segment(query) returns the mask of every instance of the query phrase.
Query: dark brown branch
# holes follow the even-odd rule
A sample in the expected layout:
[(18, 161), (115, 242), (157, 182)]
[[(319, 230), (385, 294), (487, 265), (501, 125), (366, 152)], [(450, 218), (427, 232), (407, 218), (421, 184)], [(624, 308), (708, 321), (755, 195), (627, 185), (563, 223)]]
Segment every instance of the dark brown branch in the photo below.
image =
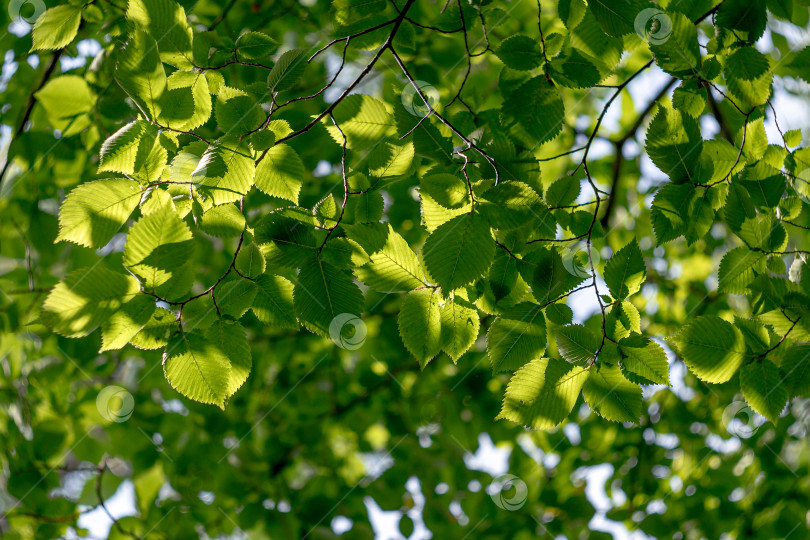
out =
[(208, 28), (208, 31), (214, 30), (222, 21), (224, 21), (230, 11), (234, 6), (238, 0), (230, 0), (223, 10), (211, 24)]
[[(53, 73), (60, 58), (65, 49), (60, 49), (55, 51), (48, 66), (45, 71), (43, 77), (35, 89), (29, 95), (25, 110), (21, 119), (15, 131), (12, 136), (12, 142), (23, 133), (25, 126), (29, 119), (36, 101), (35, 93), (45, 85)], [(0, 188), (12, 161), (11, 148), (10, 142), (5, 164), (0, 172)]]
[(709, 105), (713, 115), (718, 123), (723, 137), (733, 144), (734, 142), (734, 137), (728, 125), (723, 117), (716, 100), (715, 100), (708, 83), (702, 82), (705, 89)]
[(661, 99), (666, 95), (669, 90), (677, 81), (673, 76), (660, 90), (651, 100), (646, 107), (639, 115), (633, 124), (625, 133), (622, 137), (615, 142), (616, 157), (612, 165), (612, 177), (610, 193), (614, 195), (608, 199), (603, 216), (600, 220), (600, 223), (603, 228), (608, 225), (612, 212), (615, 207), (615, 203), (618, 197), (616, 196), (621, 175), (621, 167), (623, 159), (623, 152), (626, 142), (633, 137), (657, 103)]
[[(324, 118), (333, 112), (334, 110), (371, 71), (386, 50), (391, 48), (393, 43), (394, 38), (401, 25), (408, 10), (416, 0), (408, 0), (399, 16), (394, 20), (392, 30), (387, 39), (356, 79), (343, 91), (339, 97), (322, 112), (302, 128), (276, 141), (276, 145), (294, 138), (310, 130)], [(260, 162), (268, 152), (265, 150), (256, 162)]]

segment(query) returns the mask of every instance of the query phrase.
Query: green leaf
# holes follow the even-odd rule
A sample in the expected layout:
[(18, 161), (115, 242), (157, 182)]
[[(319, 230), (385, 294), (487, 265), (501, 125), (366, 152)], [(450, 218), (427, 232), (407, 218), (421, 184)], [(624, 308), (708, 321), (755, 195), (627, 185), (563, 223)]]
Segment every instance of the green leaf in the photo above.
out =
[(693, 244), (707, 235), (715, 223), (716, 213), (711, 200), (711, 194), (707, 193), (702, 197), (696, 194), (691, 201), (688, 213), (690, 218), (688, 224), (685, 236), (689, 245)]
[(175, 71), (167, 80), (167, 88), (165, 93), (161, 96), (160, 103), (161, 108), (158, 122), (175, 130), (186, 131), (194, 130), (204, 124), (211, 117), (212, 107), (210, 91), (206, 76), (201, 72), (193, 72)]
[(793, 344), (786, 352), (784, 357), (781, 362), (780, 366), (784, 374), (784, 379), (786, 382), (791, 396), (801, 396), (806, 397), (810, 396), (810, 344)]
[(421, 193), (426, 194), (434, 201), (443, 207), (449, 209), (459, 209), (469, 204), (469, 189), (464, 179), (452, 174), (446, 173), (438, 173), (424, 176), (420, 181)]
[[(749, 121), (744, 127), (740, 127), (735, 138), (735, 143), (743, 147), (743, 155), (749, 163), (762, 159), (765, 155), (769, 147), (767, 134), (764, 125), (764, 118), (762, 117)], [(745, 132), (745, 143), (743, 146), (743, 132)]]
[(505, 65), (512, 69), (529, 71), (541, 65), (543, 61), (543, 56), (538, 43), (536, 39), (523, 35), (514, 35), (504, 40), (499, 48), (495, 53)]
[(183, 332), (170, 341), (163, 356), (164, 375), (173, 388), (190, 399), (202, 403), (218, 405), (223, 410), (231, 385), (232, 368), (231, 361), (220, 344), (201, 335), (190, 332)]
[(732, 249), (724, 256), (720, 264), (718, 277), (720, 290), (733, 294), (744, 294), (748, 292), (748, 286), (756, 276), (757, 272), (764, 272), (766, 255), (760, 252), (754, 252), (744, 246)]
[(395, 122), (385, 104), (369, 96), (362, 94), (352, 94), (343, 99), (333, 112), (334, 118), (341, 130), (329, 123), (326, 128), (334, 140), (341, 146), (344, 142), (340, 130), (346, 136), (348, 149), (363, 151), (371, 147), (395, 132)]
[(726, 60), (724, 68), (724, 75), (730, 91), (736, 97), (744, 100), (743, 106), (753, 106), (765, 104), (770, 97), (773, 75), (768, 58), (761, 53), (754, 47), (743, 47), (734, 51)]
[(229, 142), (220, 141), (208, 147), (196, 167), (191, 173), (192, 179), (198, 183), (200, 191), (211, 196), (215, 205), (238, 201), (250, 190), (254, 183), (255, 167), (253, 159), (248, 155), (244, 145), (240, 146)]
[(604, 272), (604, 279), (614, 299), (624, 299), (639, 291), (646, 278), (646, 266), (637, 241), (633, 240), (613, 255), (606, 264)]
[(333, 0), (332, 5), (337, 13), (338, 17), (344, 20), (353, 17), (364, 17), (376, 13), (385, 9), (385, 0)]
[(785, 178), (779, 170), (761, 161), (754, 165), (745, 167), (739, 175), (740, 182), (748, 191), (754, 204), (760, 207), (775, 208), (781, 201), (786, 188), (786, 183)]
[(763, 324), (757, 320), (744, 318), (735, 316), (734, 324), (742, 333), (745, 340), (747, 351), (758, 354), (764, 353), (769, 348), (770, 342), (769, 332)]
[(793, 75), (803, 79), (807, 82), (810, 82), (810, 71), (807, 70), (810, 68), (810, 45), (798, 51), (792, 53), (789, 58), (787, 65)]
[(613, 37), (620, 37), (635, 32), (635, 23), (637, 15), (644, 9), (651, 5), (649, 2), (638, 0), (632, 0), (617, 2), (609, 0), (592, 0), (588, 2), (588, 6), (604, 32)]
[(787, 387), (783, 379), (783, 375), (780, 369), (770, 361), (765, 358), (744, 366), (740, 371), (740, 385), (744, 398), (752, 408), (773, 422), (775, 422), (787, 403), (789, 396)]
[(188, 23), (184, 8), (174, 0), (129, 0), (126, 17), (136, 28), (156, 38), (161, 61), (169, 64), (181, 70), (189, 70), (193, 67), (192, 40), (192, 30)]
[(337, 225), (340, 214), (340, 210), (339, 203), (332, 193), (328, 194), (315, 205), (314, 213), (320, 223), (321, 226), (325, 228), (332, 228)]
[(637, 334), (625, 338), (620, 341), (619, 347), (623, 358), (622, 363), (625, 369), (654, 383), (670, 386), (669, 377), (669, 368), (666, 355), (662, 347), (648, 338)]
[(412, 141), (402, 142), (395, 139), (382, 142), (375, 147), (371, 152), (369, 156), (369, 175), (377, 179), (389, 179), (404, 176), (410, 171), (413, 162), (414, 154), (414, 147)]
[(555, 303), (545, 307), (545, 314), (548, 322), (558, 325), (566, 325), (571, 323), (573, 318), (573, 310), (567, 305), (563, 303)]
[(144, 32), (136, 30), (129, 32), (129, 39), (122, 50), (118, 52), (117, 68), (114, 75), (117, 82), (136, 105), (145, 118), (155, 120), (160, 116), (162, 109), (160, 101), (166, 90), (168, 85), (165, 71), (158, 54), (157, 44), (152, 36)]
[(315, 216), (307, 210), (299, 207), (289, 207), (276, 210), (265, 215), (255, 228), (255, 242), (261, 246), (266, 260), (271, 267), (276, 263), (291, 267), (299, 267), (307, 264), (315, 252), (316, 244), (314, 233), (314, 227), (317, 223)]
[(560, 360), (547, 358), (539, 358), (531, 361), (516, 372), (509, 381), (505, 394), (502, 408), (496, 419), (505, 419), (535, 429), (550, 429), (561, 423), (571, 411), (587, 378), (589, 370), (578, 366), (572, 366)]
[(549, 71), (550, 75), (555, 82), (569, 88), (574, 88), (578, 89), (589, 88), (599, 83), (602, 77), (597, 68), (589, 59), (574, 48), (570, 48), (560, 56), (551, 60), (549, 64)]
[(89, 123), (88, 114), (96, 103), (96, 97), (83, 77), (73, 75), (63, 75), (50, 80), (34, 94), (37, 100), (47, 112), (49, 121), (54, 128), (61, 130), (63, 136), (74, 135), (81, 132)]
[(120, 349), (126, 345), (136, 334), (142, 330), (151, 319), (156, 309), (155, 298), (145, 295), (138, 295), (125, 304), (102, 323), (102, 346), (99, 352), (110, 350)]
[(224, 238), (239, 236), (245, 229), (245, 217), (234, 204), (223, 204), (225, 205), (215, 206), (204, 212), (202, 216), (201, 227), (203, 231), (213, 236)]
[(107, 269), (102, 266), (95, 266), (74, 271), (53, 287), (43, 305), (43, 320), (54, 332), (67, 337), (81, 337), (87, 335), (104, 322), (123, 305), (139, 293), (138, 282), (133, 277)]
[(514, 371), (520, 368), (530, 361), (539, 358), (546, 348), (546, 325), (541, 306), (528, 302), (524, 302), (517, 305), (500, 315), (492, 324), (487, 334), (487, 353), (494, 373), (506, 371)]
[(777, 335), (785, 335), (790, 331), (790, 338), (802, 341), (810, 341), (810, 328), (800, 320), (796, 325), (795, 313), (786, 314), (789, 310), (782, 308), (768, 311), (759, 315), (759, 319), (773, 330)]
[(726, 140), (720, 139), (704, 140), (700, 156), (694, 172), (694, 179), (696, 183), (709, 184), (714, 184), (723, 180), (733, 172), (736, 172), (742, 165), (737, 162), (738, 149)]
[(421, 201), (421, 212), (422, 222), (428, 232), (432, 233), (440, 226), (446, 223), (455, 217), (467, 214), (471, 211), (471, 205), (469, 202), (463, 206), (453, 209), (449, 209), (439, 203), (423, 189), (419, 193)]
[(749, 192), (745, 189), (741, 182), (732, 182), (729, 186), (726, 204), (723, 209), (724, 220), (731, 230), (737, 232), (741, 230), (744, 223), (757, 217), (757, 213), (753, 203)]
[(556, 235), (556, 222), (549, 207), (545, 204), (537, 193), (529, 185), (516, 181), (504, 181), (484, 192), (479, 208), (482, 214), (494, 228), (509, 229), (524, 227), (535, 232), (539, 237), (552, 238)]
[(734, 231), (751, 249), (757, 248), (766, 250), (777, 251), (783, 248), (787, 240), (786, 231), (774, 214), (758, 214), (753, 218), (745, 219), (740, 226), (739, 229)]
[(609, 421), (639, 423), (642, 407), (642, 392), (640, 386), (627, 380), (618, 366), (606, 364), (600, 364), (597, 369), (591, 369), (589, 375), (582, 388), (582, 393), (586, 403), (598, 414)]
[(345, 237), (332, 236), (328, 240), (321, 251), (322, 259), (338, 267), (355, 269), (369, 262), (369, 257), (362, 247), (355, 241)]
[(650, 48), (655, 56), (656, 63), (666, 72), (673, 75), (687, 75), (699, 69), (701, 59), (696, 27), (686, 15), (676, 12), (670, 12), (662, 15), (671, 25), (671, 34), (664, 39), (649, 39)]
[(101, 147), (98, 172), (118, 172), (145, 183), (151, 183), (159, 179), (166, 165), (168, 157), (167, 151), (160, 143), (158, 137), (159, 133), (156, 127), (142, 120), (136, 120), (124, 126), (106, 140)]
[(453, 165), (453, 145), (450, 138), (442, 135), (440, 131), (432, 124), (430, 119), (424, 120), (407, 112), (404, 107), (399, 107), (396, 111), (396, 123), (400, 137), (412, 131), (415, 155), (434, 160), (443, 165)]
[(183, 305), (181, 316), (182, 329), (187, 332), (192, 330), (199, 331), (206, 330), (212, 326), (219, 318), (217, 307), (209, 294), (195, 299)]
[(693, 181), (694, 176), (694, 170), (702, 149), (703, 141), (699, 127), (695, 119), (677, 110), (661, 107), (649, 125), (646, 138), (646, 149), (650, 158), (657, 167), (671, 178), (673, 182)]
[(570, 325), (556, 329), (557, 347), (559, 352), (563, 359), (573, 364), (587, 367), (593, 363), (596, 357), (600, 344), (600, 340), (592, 333), (582, 325)]
[(706, 315), (697, 318), (682, 329), (680, 333), (673, 338), (673, 342), (677, 345), (679, 354), (690, 369), (697, 377), (706, 382), (713, 383), (722, 383), (730, 380), (742, 363), (745, 357), (745, 343), (743, 335), (738, 328), (714, 315)]
[(640, 322), (640, 315), (637, 308), (633, 304), (628, 301), (622, 301), (612, 304), (607, 312), (605, 329), (607, 337), (617, 340), (627, 337), (633, 332), (637, 333), (641, 333)]
[(516, 122), (522, 126), (532, 139), (533, 145), (540, 145), (554, 138), (561, 132), (565, 114), (564, 106), (559, 93), (553, 85), (542, 76), (536, 76), (521, 85), (511, 93), (502, 106), (502, 121), (507, 125)]
[(425, 285), (425, 276), (417, 257), (403, 237), (393, 230), (390, 224), (371, 224), (360, 226), (351, 226), (346, 228), (347, 236), (361, 245), (369, 256), (369, 262), (356, 269), (357, 278), (370, 287), (381, 292), (407, 291)]
[(526, 255), (517, 265), (523, 279), (531, 286), (534, 298), (541, 303), (551, 302), (572, 289), (584, 280), (584, 276), (577, 271), (572, 273), (573, 266), (567, 267), (559, 252), (555, 249), (540, 248)]
[(422, 369), (439, 353), (441, 344), (440, 340), (441, 332), (441, 311), (439, 307), (439, 295), (430, 289), (413, 290), (407, 294), (400, 310), (398, 321), (399, 332), (405, 346), (419, 362)]
[(480, 321), (477, 309), (468, 302), (456, 296), (453, 300), (447, 302), (441, 309), (441, 323), (440, 344), (442, 349), (449, 355), (455, 364), (458, 359), (473, 346), (479, 333)]
[(130, 339), (130, 342), (134, 347), (145, 350), (154, 350), (163, 347), (167, 344), (170, 333), (177, 330), (178, 326), (175, 314), (168, 310), (163, 308), (157, 308), (143, 328)]
[(30, 51), (41, 50), (50, 50), (61, 49), (69, 45), (77, 35), (81, 19), (81, 7), (72, 5), (59, 5), (45, 11), (37, 18), (32, 30), (33, 45)]
[(223, 282), (214, 290), (214, 295), (220, 312), (233, 318), (239, 320), (251, 307), (258, 293), (258, 288), (255, 282), (247, 279), (239, 278)]
[(743, 37), (750, 42), (754, 42), (762, 36), (765, 30), (768, 19), (764, 0), (728, 0), (719, 5), (715, 19), (717, 26), (731, 30), (736, 34), (741, 32), (747, 34), (738, 38)]
[(333, 319), (341, 314), (348, 313), (359, 317), (363, 311), (363, 296), (360, 290), (353, 281), (350, 273), (346, 271), (335, 267), (314, 256), (306, 265), (301, 268), (294, 290), (294, 304), (297, 316), (307, 329), (322, 336), (329, 336), (329, 328)]
[(802, 140), (802, 133), (800, 129), (793, 129), (785, 132), (784, 136), (787, 146), (792, 147), (798, 146)]
[(496, 307), (503, 309), (510, 308), (522, 297), (525, 292), (525, 285), (519, 282), (518, 260), (510, 255), (504, 250), (496, 250), (494, 260), (489, 270), (486, 282), (487, 288), (484, 293), (486, 298), (491, 295)]
[(259, 128), (265, 120), (265, 116), (258, 102), (246, 92), (240, 89), (224, 86), (219, 89), (215, 109), (215, 115), (218, 126), (227, 135), (240, 135), (250, 132)]
[(104, 247), (122, 227), (140, 201), (142, 193), (136, 182), (124, 179), (111, 179), (94, 181), (79, 185), (70, 192), (61, 205), (59, 215), (59, 232), (55, 241), (69, 241), (87, 247)]
[(255, 181), (257, 188), (269, 195), (285, 199), (297, 204), (305, 172), (303, 163), (297, 152), (290, 146), (283, 144), (279, 144), (270, 148), (256, 167), (256, 176)]
[(494, 256), (495, 244), (488, 223), (478, 213), (468, 213), (454, 218), (440, 226), (429, 236), (425, 243), (422, 254), (428, 271), (445, 292), (470, 283), (486, 272)]
[(255, 243), (252, 242), (247, 245), (242, 247), (237, 255), (235, 262), (235, 268), (244, 276), (253, 279), (257, 278), (264, 273), (266, 267), (266, 263), (263, 255), (258, 247)]
[(358, 173), (348, 177), (348, 184), (350, 189), (354, 194), (349, 200), (349, 206), (346, 208), (350, 216), (353, 207), (356, 223), (375, 223), (381, 220), (384, 210), (384, 200), (382, 194), (378, 191), (373, 190), (369, 179), (363, 174)]
[(164, 473), (162, 461), (156, 461), (154, 465), (134, 476), (133, 482), (138, 502), (138, 508), (142, 514), (147, 514), (157, 498), (161, 488), (168, 479)]
[(303, 74), (307, 63), (307, 55), (308, 51), (305, 49), (292, 49), (282, 54), (268, 75), (267, 84), (268, 89), (272, 92), (279, 92), (291, 88), (296, 84)]
[(296, 319), (293, 298), (293, 284), (284, 277), (268, 274), (262, 274), (256, 280), (258, 290), (251, 309), (260, 321), (272, 327), (295, 329), (299, 326)]
[(219, 349), (226, 353), (231, 366), (226, 392), (226, 396), (231, 396), (238, 390), (247, 379), (250, 373), (252, 365), (251, 351), (246, 331), (239, 323), (222, 319), (218, 320), (205, 335), (217, 345)]
[(581, 7), (582, 19), (570, 32), (572, 46), (581, 52), (597, 67), (602, 78), (609, 76), (619, 64), (624, 49), (622, 39), (611, 37), (604, 32), (597, 21), (597, 18), (582, 5)]
[(695, 189), (689, 184), (679, 184), (667, 183), (656, 193), (651, 214), (658, 246), (682, 235), (687, 231), (688, 211)]
[(359, 223), (375, 223), (381, 220), (384, 210), (384, 199), (381, 193), (377, 191), (370, 190), (355, 196), (355, 220)]
[(253, 149), (258, 152), (262, 152), (271, 148), (274, 146), (276, 139), (275, 133), (269, 129), (261, 129), (250, 135), (250, 142)]
[(279, 44), (272, 37), (260, 32), (249, 31), (240, 35), (236, 42), (236, 52), (240, 58), (247, 60), (259, 60), (270, 57), (277, 48)]
[(554, 207), (559, 207), (572, 205), (576, 200), (580, 193), (581, 189), (581, 181), (571, 176), (565, 176), (552, 183), (546, 191), (545, 199), (549, 206)]
[(187, 225), (179, 218), (171, 207), (166, 206), (161, 210), (143, 217), (130, 229), (124, 251), (123, 264), (134, 274), (142, 279), (145, 289), (156, 292), (158, 295), (173, 288), (171, 281), (184, 280), (183, 268), (190, 260), (194, 249), (193, 236)]
[[(684, 81), (674, 90), (672, 98), (673, 108), (689, 115), (695, 118), (699, 118), (705, 110), (706, 104), (706, 98), (705, 91), (698, 84), (693, 81)], [(703, 144), (706, 145), (713, 141), (707, 141)], [(735, 153), (734, 158), (737, 158)]]

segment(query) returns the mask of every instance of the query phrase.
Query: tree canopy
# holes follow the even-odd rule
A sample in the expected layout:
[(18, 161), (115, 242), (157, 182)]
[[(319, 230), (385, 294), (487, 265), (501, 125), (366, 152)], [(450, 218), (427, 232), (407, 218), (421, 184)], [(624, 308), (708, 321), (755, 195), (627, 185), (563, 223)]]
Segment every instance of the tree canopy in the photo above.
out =
[(11, 538), (86, 538), (100, 519), (111, 521), (109, 538), (559, 538), (607, 538), (633, 531), (661, 538), (810, 538), (810, 192), (808, 0), (445, 0), (229, 0), (13, 0), (4, 14), (1, 130), (8, 154), (0, 174), (0, 391), (0, 536)]

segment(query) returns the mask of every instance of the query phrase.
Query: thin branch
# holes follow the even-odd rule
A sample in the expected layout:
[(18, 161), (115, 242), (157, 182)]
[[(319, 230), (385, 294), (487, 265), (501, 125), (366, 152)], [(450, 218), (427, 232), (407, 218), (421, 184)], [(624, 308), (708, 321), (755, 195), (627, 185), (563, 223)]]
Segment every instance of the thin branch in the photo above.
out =
[(639, 114), (632, 126), (628, 129), (622, 137), (615, 142), (615, 151), (616, 157), (612, 165), (612, 177), (610, 193), (615, 195), (608, 199), (603, 216), (600, 220), (600, 224), (604, 229), (608, 224), (617, 199), (616, 195), (621, 175), (621, 169), (623, 158), (623, 153), (624, 147), (627, 141), (632, 138), (656, 105), (658, 101), (664, 97), (672, 86), (676, 83), (677, 79), (673, 77), (668, 81), (650, 101), (643, 111)]
[(411, 84), (423, 102), (429, 113), (433, 115), (446, 126), (458, 137), (467, 144), (467, 149), (474, 149), (493, 167), (495, 176), (495, 184), (497, 185), (499, 181), (499, 174), (497, 164), (495, 160), (473, 142), (465, 136), (454, 126), (433, 108), (417, 83), (410, 73), (399, 55), (397, 54), (395, 49), (391, 45), (390, 49), (393, 56), (405, 76)]
[[(298, 130), (276, 141), (276, 145), (294, 138), (310, 130), (333, 111), (370, 72), (386, 50), (391, 49), (394, 38), (404, 19), (406, 13), (416, 0), (408, 0), (400, 14), (394, 21), (392, 30), (385, 42), (358, 76), (341, 94), (338, 98), (323, 111), (307, 124)], [(266, 149), (256, 161), (258, 163), (265, 157), (267, 151)]]
[[(29, 94), (25, 110), (21, 119), (15, 131), (12, 136), (12, 142), (23, 133), (25, 126), (29, 119), (36, 101), (35, 94), (39, 90), (45, 85), (52, 75), (65, 48), (55, 51), (39, 83), (33, 91)], [(5, 163), (0, 171), (0, 188), (12, 161), (11, 148), (11, 143), (9, 143), (9, 148)]]
[(230, 11), (234, 6), (238, 0), (230, 0), (223, 10), (212, 23), (208, 28), (208, 31), (214, 30), (222, 21), (224, 21)]

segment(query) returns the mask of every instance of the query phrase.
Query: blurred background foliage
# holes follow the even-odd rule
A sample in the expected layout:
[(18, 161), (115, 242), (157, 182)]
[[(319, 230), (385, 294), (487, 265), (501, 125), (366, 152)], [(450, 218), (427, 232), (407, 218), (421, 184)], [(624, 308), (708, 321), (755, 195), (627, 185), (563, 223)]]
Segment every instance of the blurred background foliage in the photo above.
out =
[[(442, 355), (423, 371), (403, 347), (395, 322), (402, 295), (368, 292), (363, 319), (369, 332), (361, 349), (349, 352), (304, 331), (273, 330), (248, 317), (244, 318), (253, 352), (253, 373), (223, 411), (185, 399), (169, 387), (162, 372), (160, 352), (128, 348), (99, 354), (99, 333), (78, 340), (59, 337), (38, 321), (39, 308), (48, 289), (72, 270), (93, 264), (100, 255), (120, 266), (121, 250), (101, 253), (72, 244), (55, 244), (58, 204), (75, 185), (97, 177), (99, 144), (134, 115), (114, 78), (112, 56), (126, 34), (123, 0), (90, 1), (75, 40), (62, 51), (31, 53), (31, 25), (0, 9), (0, 50), (4, 51), (0, 119), (5, 147), (12, 140), (0, 195), (0, 428), (0, 535), (4, 538), (76, 538), (109, 533), (109, 538), (374, 538), (611, 538), (636, 534), (640, 538), (810, 538), (809, 401), (795, 398), (776, 425), (745, 410), (733, 421), (749, 429), (730, 431), (728, 407), (740, 399), (738, 381), (709, 386), (699, 381), (671, 354), (672, 388), (646, 387), (641, 424), (614, 424), (597, 417), (580, 399), (566, 426), (543, 433), (496, 421), (508, 375), (493, 376), (481, 342), (455, 365)], [(625, 137), (612, 229), (604, 244), (615, 251), (635, 236), (649, 257), (647, 284), (636, 302), (648, 335), (669, 335), (697, 315), (746, 310), (745, 297), (717, 295), (712, 280), (727, 233), (718, 229), (689, 247), (683, 240), (655, 248), (649, 210), (652, 195), (662, 179), (641, 152), (644, 131), (636, 120), (668, 78), (656, 67), (633, 83), (612, 108), (589, 163), (592, 175), (607, 187), (616, 163), (615, 141)], [(322, 1), (180, 1), (198, 31), (211, 28), (224, 47), (247, 29), (267, 33), (286, 47), (316, 47), (339, 35), (332, 5)], [(403, 44), (414, 78), (430, 82), (445, 102), (453, 97), (466, 69), (464, 42), (459, 37), (411, 26)], [(330, 190), (340, 196), (340, 148), (321, 126), (290, 142), (308, 169), (300, 204), (310, 208)], [(566, 90), (567, 124), (561, 136), (535, 149), (540, 160), (581, 146), (613, 89)], [(771, 17), (759, 47), (774, 60), (788, 54), (807, 33), (807, 0), (768, 0)], [(517, 33), (537, 35), (537, 3), (514, 0), (502, 3), (472, 2), (472, 7), (501, 21), (487, 31), (493, 44)], [(47, 75), (72, 74), (87, 80), (92, 95), (75, 97), (80, 117), (67, 126), (61, 110), (48, 110), (32, 97)], [(411, 182), (393, 183), (386, 191), (386, 218), (412, 244), (425, 238)], [(501, 67), (493, 55), (475, 58), (463, 98), (475, 112), (499, 107), (498, 80)], [(807, 84), (776, 67), (776, 109), (786, 127), (807, 119)], [(230, 263), (233, 245), (199, 234), (195, 260), (199, 282), (212, 283)], [(406, 84), (391, 57), (385, 57), (358, 90), (396, 105)], [(100, 390), (110, 385), (124, 386), (133, 398), (132, 415), (122, 423), (105, 419), (97, 404)], [(340, 59), (330, 52), (311, 64), (287, 98), (324, 86)], [(650, 58), (640, 41), (629, 35), (621, 63), (605, 84), (620, 84)], [(456, 11), (427, 0), (417, 0), (409, 17), (426, 25), (452, 28)], [(294, 126), (303, 125), (337, 95), (330, 90), (320, 99), (302, 101), (278, 114)], [(234, 64), (220, 70), (231, 87), (264, 85), (265, 73)], [(544, 183), (570, 172), (575, 160), (540, 161)], [(548, 34), (565, 31), (553, 2), (544, 2), (540, 21)], [(253, 189), (247, 206), (254, 217), (279, 204)], [(590, 301), (575, 295), (568, 301), (580, 319), (599, 319)], [(352, 45), (346, 59), (356, 76), (371, 54)], [(717, 105), (735, 134), (743, 124), (725, 100)], [(709, 1), (682, 0), (697, 14), (714, 8)], [(506, 473), (518, 478), (499, 492), (498, 478)], [(449, 114), (463, 121), (466, 110), (456, 102)], [(720, 129), (707, 113), (706, 130)]]

